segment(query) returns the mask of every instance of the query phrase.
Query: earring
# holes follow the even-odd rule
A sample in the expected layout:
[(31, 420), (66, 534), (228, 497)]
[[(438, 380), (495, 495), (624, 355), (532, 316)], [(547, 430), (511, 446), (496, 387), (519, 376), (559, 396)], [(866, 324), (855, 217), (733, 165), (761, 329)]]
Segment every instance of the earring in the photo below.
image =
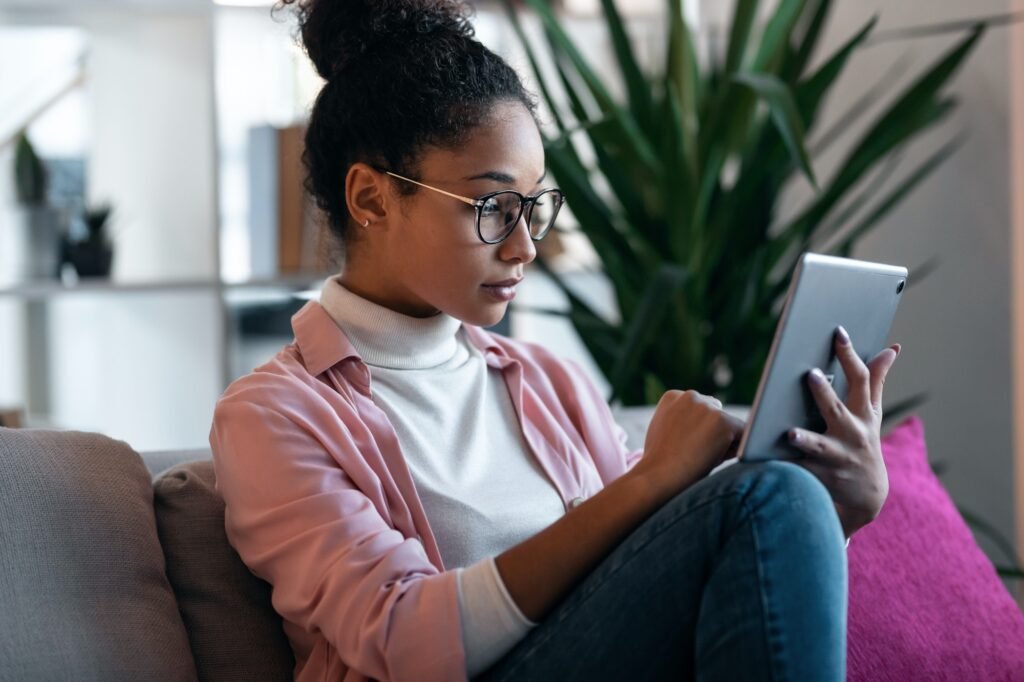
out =
[(366, 219), (363, 224), (363, 227), (368, 227), (370, 223), (370, 219)]

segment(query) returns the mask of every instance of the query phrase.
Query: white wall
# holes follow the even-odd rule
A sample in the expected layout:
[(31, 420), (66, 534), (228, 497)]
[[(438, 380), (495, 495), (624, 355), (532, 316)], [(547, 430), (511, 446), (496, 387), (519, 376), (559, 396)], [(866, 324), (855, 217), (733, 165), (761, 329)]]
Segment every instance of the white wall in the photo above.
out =
[[(66, 85), (76, 74), (75, 62), (84, 47), (83, 32), (67, 27), (33, 28), (5, 26), (0, 14), (0, 144), (4, 144), (25, 123), (27, 119)], [(0, 406), (19, 407), (24, 405), (27, 374), (25, 366), (24, 306), (15, 300), (0, 298)], [(61, 99), (29, 127), (29, 136), (42, 156), (73, 156), (82, 154), (84, 135), (83, 98), (80, 91), (74, 90)], [(0, 150), (0, 251), (12, 243), (4, 232), (14, 228), (13, 215), (16, 205), (13, 171), (14, 148), (12, 144)], [(0, 268), (12, 268), (0, 273), (0, 286), (7, 286), (14, 279), (13, 255), (0, 252)]]
[[(115, 255), (113, 278), (116, 282), (196, 280), (214, 281), (218, 273), (216, 238), (216, 151), (213, 88), (212, 11), (149, 8), (118, 12), (68, 5), (42, 14), (16, 13), (2, 18), (17, 26), (72, 26), (84, 29), (89, 50), (87, 86), (88, 194), (90, 202), (112, 202)], [(10, 376), (0, 377), (0, 389), (16, 394), (1, 399), (39, 395), (40, 384), (49, 390), (49, 413), (38, 423), (101, 432), (127, 441), (140, 450), (205, 445), (213, 406), (223, 387), (222, 321), (218, 290), (212, 288), (166, 293), (116, 291), (102, 294), (70, 294), (50, 299), (44, 311), (46, 335), (24, 329), (18, 317), (21, 305), (0, 299), (3, 329), (0, 338), (0, 371), (42, 353), (48, 372), (31, 372), (26, 387)], [(19, 334), (26, 354), (17, 349)]]
[[(88, 98), (91, 108), (91, 149), (88, 158), (88, 194), (92, 202), (109, 201), (115, 206), (115, 282), (216, 278), (217, 274), (212, 29), (210, 14), (91, 13), (81, 15), (90, 39)], [(213, 405), (222, 388), (220, 309), (215, 289), (202, 292), (169, 294), (125, 293), (64, 297), (49, 306), (51, 420), (59, 425), (100, 431), (126, 440), (138, 449), (204, 446)]]
[[(931, 459), (949, 465), (942, 479), (954, 500), (990, 521), (1008, 538), (1014, 538), (1013, 444), (1010, 299), (1010, 238), (1011, 232), (1009, 31), (1003, 27), (986, 34), (951, 86), (962, 105), (952, 119), (917, 142), (900, 165), (905, 172), (961, 130), (968, 134), (967, 141), (955, 156), (863, 241), (854, 256), (915, 267), (936, 256), (940, 269), (907, 291), (890, 338), (904, 345), (886, 387), (887, 402), (929, 390), (931, 399), (919, 410), (925, 425)], [(880, 14), (879, 30), (953, 20), (970, 16), (1006, 13), (1010, 8), (1010, 0), (980, 0), (968, 6), (955, 0), (895, 3), (872, 0), (858, 3), (837, 3), (825, 40), (826, 50), (834, 49), (876, 13)], [(881, 43), (856, 54), (826, 109), (826, 122), (834, 118), (906, 54), (912, 66), (900, 82), (905, 84), (955, 42), (956, 35)], [(828, 177), (839, 155), (829, 154), (815, 162), (818, 175)], [(874, 120), (874, 113), (854, 126), (844, 140), (844, 149)], [(993, 548), (984, 540), (980, 543), (987, 551)]]
[(100, 432), (126, 441), (138, 450), (147, 450), (206, 446), (213, 406), (222, 389), (219, 365), (220, 307), (211, 291), (141, 293), (73, 294), (50, 302), (49, 370), (51, 419), (58, 426)]
[(90, 37), (89, 98), (92, 109), (92, 148), (88, 159), (89, 197), (94, 201), (110, 200), (115, 206), (118, 234), (114, 276), (120, 280), (166, 278), (213, 277), (217, 271), (215, 231), (216, 221), (212, 24), (210, 14), (103, 13), (82, 14)]

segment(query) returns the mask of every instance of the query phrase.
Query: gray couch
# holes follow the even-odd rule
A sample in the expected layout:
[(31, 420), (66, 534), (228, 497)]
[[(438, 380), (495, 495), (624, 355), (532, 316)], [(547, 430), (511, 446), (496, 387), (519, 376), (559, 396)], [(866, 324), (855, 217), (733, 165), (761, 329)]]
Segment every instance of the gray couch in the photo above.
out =
[(223, 503), (215, 489), (209, 450), (137, 454), (128, 444), (90, 432), (0, 429), (0, 680), (97, 680), (292, 680), (294, 660), (280, 619), (271, 607), (269, 586), (250, 572), (227, 542), (223, 527)]

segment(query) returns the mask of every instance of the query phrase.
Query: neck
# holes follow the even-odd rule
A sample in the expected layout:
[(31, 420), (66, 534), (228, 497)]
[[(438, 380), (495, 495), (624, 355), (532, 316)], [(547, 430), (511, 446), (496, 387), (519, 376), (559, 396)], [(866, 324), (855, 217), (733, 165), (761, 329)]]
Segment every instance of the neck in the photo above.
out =
[(335, 322), (342, 329), (365, 362), (370, 365), (396, 369), (426, 369), (443, 363), (452, 357), (457, 348), (456, 335), (461, 326), (460, 321), (444, 313), (420, 317), (407, 315), (359, 295), (346, 287), (338, 275), (326, 281), (321, 292), (320, 303)]

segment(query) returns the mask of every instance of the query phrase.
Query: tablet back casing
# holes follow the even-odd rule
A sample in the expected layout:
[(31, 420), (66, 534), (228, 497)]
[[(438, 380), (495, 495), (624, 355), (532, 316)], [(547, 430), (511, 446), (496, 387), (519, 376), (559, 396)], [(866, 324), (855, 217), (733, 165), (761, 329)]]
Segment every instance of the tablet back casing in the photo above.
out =
[(907, 276), (906, 268), (805, 252), (796, 268), (745, 431), (738, 450), (739, 459), (798, 459), (804, 454), (788, 443), (785, 435), (790, 427), (798, 426), (824, 433), (825, 424), (807, 387), (806, 376), (811, 369), (818, 366), (830, 380), (839, 398), (845, 402), (847, 395), (847, 380), (834, 351), (833, 339), (836, 327), (842, 325), (848, 331), (857, 354), (866, 362), (884, 348)]

